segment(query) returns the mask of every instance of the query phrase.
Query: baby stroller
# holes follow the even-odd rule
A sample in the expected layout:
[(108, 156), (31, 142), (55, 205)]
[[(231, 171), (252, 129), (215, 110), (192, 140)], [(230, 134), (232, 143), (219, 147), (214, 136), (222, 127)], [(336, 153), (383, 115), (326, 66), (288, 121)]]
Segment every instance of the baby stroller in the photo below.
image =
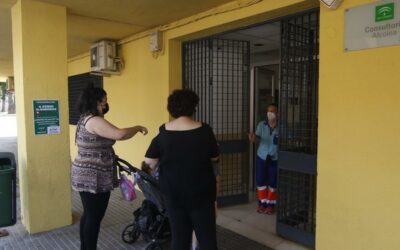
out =
[(121, 174), (124, 172), (129, 175), (133, 175), (137, 184), (144, 194), (145, 199), (142, 203), (141, 207), (133, 212), (134, 218), (133, 223), (126, 226), (122, 233), (122, 240), (126, 243), (133, 244), (142, 234), (142, 238), (149, 243), (145, 250), (162, 250), (162, 243), (170, 239), (170, 230), (167, 216), (166, 215), (165, 208), (161, 193), (156, 179), (150, 175), (143, 171), (134, 167), (126, 161), (120, 158), (116, 158), (117, 165)]

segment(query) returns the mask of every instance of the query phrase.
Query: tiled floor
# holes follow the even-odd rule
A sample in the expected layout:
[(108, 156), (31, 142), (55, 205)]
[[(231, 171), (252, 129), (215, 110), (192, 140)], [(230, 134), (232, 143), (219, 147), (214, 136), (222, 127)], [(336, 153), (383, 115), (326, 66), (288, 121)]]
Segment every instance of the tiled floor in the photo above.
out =
[[(0, 250), (19, 249), (17, 250), (34, 249), (47, 249), (51, 250), (62, 249), (79, 249), (80, 245), (79, 240), (79, 225), (78, 221), (82, 210), (81, 204), (78, 193), (73, 193), (73, 213), (74, 223), (75, 224), (47, 232), (29, 235), (20, 221), (14, 226), (6, 228), (11, 235), (0, 239)], [(141, 195), (136, 202), (130, 203), (120, 200), (120, 196), (117, 189), (113, 194), (106, 214), (102, 224), (98, 245), (98, 250), (121, 249), (144, 249), (146, 242), (139, 240), (135, 245), (128, 245), (122, 242), (120, 235), (123, 229), (133, 218), (132, 212), (141, 204)]]
[(217, 224), (239, 234), (244, 235), (250, 239), (277, 250), (309, 250), (309, 248), (303, 246), (279, 237), (276, 233), (276, 216), (274, 215), (260, 214), (256, 212), (256, 203), (252, 201), (252, 203), (219, 209), (217, 220)]
[[(82, 209), (78, 193), (73, 192), (73, 213), (74, 223), (73, 225), (46, 232), (30, 235), (20, 222), (11, 227), (5, 228), (9, 231), (10, 235), (6, 237), (0, 238), (0, 250), (24, 250), (28, 249), (43, 250), (41, 249), (50, 250), (79, 249), (79, 220)], [(109, 206), (105, 217), (102, 224), (98, 245), (98, 250), (127, 249), (145, 249), (148, 243), (141, 239), (131, 245), (124, 243), (121, 239), (121, 233), (125, 226), (130, 223), (133, 218), (132, 212), (140, 205), (143, 197), (138, 191), (138, 197), (133, 203), (129, 203), (122, 200), (118, 188), (112, 194)], [(270, 248), (250, 239), (249, 235), (242, 236), (229, 230), (218, 226), (217, 230), (219, 250), (272, 250)], [(169, 249), (168, 242), (163, 249)]]

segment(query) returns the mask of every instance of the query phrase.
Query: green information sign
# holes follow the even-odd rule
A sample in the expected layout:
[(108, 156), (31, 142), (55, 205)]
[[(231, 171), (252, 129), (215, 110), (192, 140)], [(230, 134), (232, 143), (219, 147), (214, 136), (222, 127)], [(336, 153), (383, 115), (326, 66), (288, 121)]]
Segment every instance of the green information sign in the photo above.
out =
[(48, 134), (60, 134), (60, 126), (59, 105), (58, 100), (33, 100), (34, 122), (35, 135)]

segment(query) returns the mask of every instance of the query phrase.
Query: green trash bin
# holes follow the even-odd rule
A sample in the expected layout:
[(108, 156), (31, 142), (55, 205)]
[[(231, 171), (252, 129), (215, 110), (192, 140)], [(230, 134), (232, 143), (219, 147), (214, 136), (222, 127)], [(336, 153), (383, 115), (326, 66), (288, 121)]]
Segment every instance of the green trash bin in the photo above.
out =
[(16, 212), (16, 166), (14, 154), (6, 152), (0, 152), (0, 227), (10, 226), (15, 224), (17, 219)]

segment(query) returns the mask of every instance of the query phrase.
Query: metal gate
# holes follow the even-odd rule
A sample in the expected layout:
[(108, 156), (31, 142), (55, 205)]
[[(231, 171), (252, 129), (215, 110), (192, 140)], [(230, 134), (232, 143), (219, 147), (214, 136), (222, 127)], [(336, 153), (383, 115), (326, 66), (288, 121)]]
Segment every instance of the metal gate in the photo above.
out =
[(285, 19), (281, 21), (281, 59), (280, 114), (280, 130), (278, 191), (279, 203), (277, 215), (277, 233), (285, 237), (312, 247), (315, 245), (316, 205), (316, 177), (317, 136), (318, 92), (319, 16), (318, 9), (314, 11)]
[(205, 39), (187, 42), (183, 44), (183, 87), (192, 89), (199, 95), (200, 101), (194, 119), (208, 123), (213, 129), (220, 147), (221, 155), (219, 166), (221, 175), (220, 191), (218, 195), (218, 205), (223, 206), (248, 202), (249, 182), (249, 144), (247, 135), (249, 128), (249, 43), (245, 41), (228, 40), (224, 39), (207, 38)]

